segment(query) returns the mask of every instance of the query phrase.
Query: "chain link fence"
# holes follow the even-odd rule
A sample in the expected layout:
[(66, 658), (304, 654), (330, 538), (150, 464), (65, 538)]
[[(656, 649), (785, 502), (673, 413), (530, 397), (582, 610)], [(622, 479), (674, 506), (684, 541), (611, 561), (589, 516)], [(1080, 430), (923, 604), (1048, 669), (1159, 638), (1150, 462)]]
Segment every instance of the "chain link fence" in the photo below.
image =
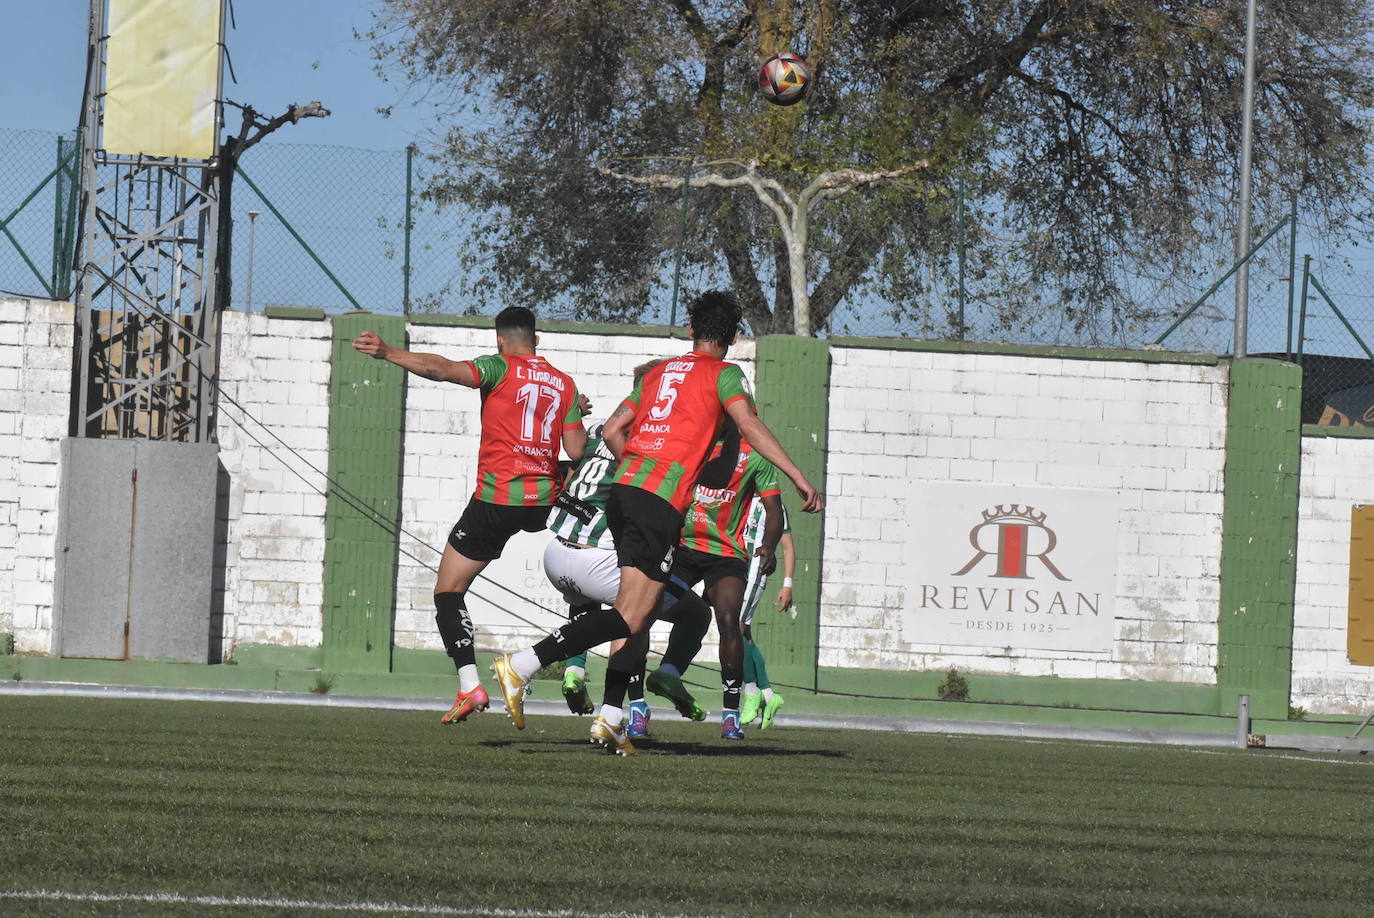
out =
[[(556, 162), (533, 163), (519, 176), (498, 174), (496, 165), (437, 163), (413, 151), (382, 151), (268, 142), (243, 156), (233, 190), (232, 308), (258, 310), (268, 305), (313, 306), (336, 312), (359, 308), (384, 313), (487, 314), (511, 302), (531, 305), (545, 318), (680, 324), (685, 300), (701, 289), (746, 286), (757, 294), (747, 321), (755, 333), (791, 330), (786, 260), (774, 257), (779, 222), (749, 187), (722, 188), (704, 182), (705, 169), (689, 161), (668, 159), (593, 167)], [(808, 284), (816, 329), (822, 334), (1232, 352), (1237, 261), (1226, 239), (1195, 255), (1187, 270), (1139, 267), (1140, 259), (1120, 259), (1113, 282), (1131, 306), (1130, 315), (1084, 311), (1061, 291), (1043, 290), (1016, 276), (1018, 237), (996, 237), (998, 201), (973, 199), (960, 184), (937, 192), (914, 183), (862, 198), (864, 207), (822, 205), (810, 221)], [(1319, 356), (1349, 362), (1332, 384), (1360, 384), (1374, 330), (1374, 277), (1339, 256), (1305, 259), (1300, 240), (1301, 201), (1286, 213), (1257, 214), (1249, 270), (1249, 352), (1303, 360), (1310, 370)], [(10, 295), (70, 298), (77, 223), (78, 138), (45, 132), (0, 130), (9, 168), (0, 180), (0, 289)], [(886, 230), (900, 223), (899, 244)]]
[(76, 236), (79, 163), (78, 133), (58, 134), (43, 131), (0, 130), (0, 145), (5, 151), (6, 168), (0, 179), (0, 294), (20, 297), (62, 299), (70, 298)]

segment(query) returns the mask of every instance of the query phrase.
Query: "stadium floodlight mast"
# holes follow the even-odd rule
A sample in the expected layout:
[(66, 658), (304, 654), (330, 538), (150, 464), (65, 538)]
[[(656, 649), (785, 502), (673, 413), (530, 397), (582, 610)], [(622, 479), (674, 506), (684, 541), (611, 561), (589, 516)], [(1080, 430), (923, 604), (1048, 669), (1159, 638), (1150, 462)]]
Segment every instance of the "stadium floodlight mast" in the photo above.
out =
[(1235, 319), (1233, 357), (1239, 359), (1247, 356), (1248, 291), (1251, 215), (1251, 185), (1256, 33), (1256, 0), (1248, 0), (1247, 7), (1242, 139), (1239, 198), (1239, 226), (1236, 247), (1236, 258), (1244, 260), (1237, 275), (1235, 293)]

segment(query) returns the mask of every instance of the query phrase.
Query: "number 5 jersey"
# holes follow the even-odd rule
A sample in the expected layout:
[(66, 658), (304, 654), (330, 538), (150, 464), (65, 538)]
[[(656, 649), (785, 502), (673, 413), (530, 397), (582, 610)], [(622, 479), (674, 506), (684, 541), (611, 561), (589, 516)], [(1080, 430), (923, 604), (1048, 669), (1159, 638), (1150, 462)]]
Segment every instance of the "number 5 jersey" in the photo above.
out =
[(647, 372), (624, 403), (636, 412), (615, 482), (639, 488), (661, 497), (682, 514), (691, 502), (696, 482), (716, 439), (727, 406), (742, 398), (753, 404), (740, 366), (694, 351), (684, 356), (667, 360)]

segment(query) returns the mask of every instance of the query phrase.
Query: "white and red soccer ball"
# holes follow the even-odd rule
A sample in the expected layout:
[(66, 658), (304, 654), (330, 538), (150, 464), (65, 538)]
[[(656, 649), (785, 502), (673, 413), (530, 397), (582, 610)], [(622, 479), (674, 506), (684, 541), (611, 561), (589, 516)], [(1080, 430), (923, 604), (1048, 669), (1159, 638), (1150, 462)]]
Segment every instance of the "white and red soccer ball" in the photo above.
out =
[(763, 63), (758, 72), (759, 91), (768, 102), (786, 107), (800, 101), (807, 95), (812, 79), (811, 69), (803, 57), (793, 52), (788, 51), (772, 55)]

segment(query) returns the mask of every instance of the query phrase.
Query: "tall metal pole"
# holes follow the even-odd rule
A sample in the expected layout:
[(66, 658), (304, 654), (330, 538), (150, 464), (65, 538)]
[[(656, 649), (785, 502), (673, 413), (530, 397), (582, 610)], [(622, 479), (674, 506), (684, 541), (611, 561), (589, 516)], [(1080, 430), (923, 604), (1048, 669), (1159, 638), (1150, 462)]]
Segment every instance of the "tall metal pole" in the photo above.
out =
[[(1251, 210), (1251, 183), (1256, 31), (1256, 0), (1248, 0), (1247, 10), (1242, 140), (1239, 199), (1240, 205), (1239, 228), (1236, 246), (1236, 256), (1241, 258), (1249, 249)], [(1248, 323), (1248, 287), (1249, 269), (1248, 261), (1237, 275), (1233, 355), (1236, 359), (1247, 357)]]
[(965, 260), (966, 254), (965, 209), (965, 173), (961, 166), (959, 176), (957, 212), (958, 234), (958, 334), (960, 341), (966, 338), (965, 308), (966, 304)]
[(1312, 255), (1304, 255), (1303, 276), (1299, 306), (1299, 313), (1298, 330), (1296, 346), (1296, 362), (1300, 365), (1302, 364), (1304, 348), (1307, 307), (1308, 289), (1310, 277), (1310, 264), (1312, 259)]
[(411, 248), (412, 214), (412, 187), (414, 144), (406, 146), (406, 167), (404, 237), (403, 290), (402, 306), (404, 315), (410, 315)]
[(669, 328), (676, 328), (680, 288), (680, 282), (684, 252), (685, 233), (688, 208), (688, 199), (691, 175), (694, 170), (692, 161), (689, 160), (684, 169), (682, 184), (682, 192), (679, 216), (678, 234)]
[(1290, 225), (1288, 283), (1288, 307), (1287, 336), (1285, 354), (1291, 361), (1293, 352), (1292, 340), (1293, 330), (1293, 317), (1295, 301), (1296, 267), (1297, 209), (1298, 204), (1296, 193), (1291, 200), (1289, 221)]
[(251, 313), (253, 308), (253, 279), (256, 219), (263, 212), (250, 209), (247, 213), (250, 220), (248, 243), (248, 252), (247, 256), (248, 264), (246, 281), (245, 312)]

